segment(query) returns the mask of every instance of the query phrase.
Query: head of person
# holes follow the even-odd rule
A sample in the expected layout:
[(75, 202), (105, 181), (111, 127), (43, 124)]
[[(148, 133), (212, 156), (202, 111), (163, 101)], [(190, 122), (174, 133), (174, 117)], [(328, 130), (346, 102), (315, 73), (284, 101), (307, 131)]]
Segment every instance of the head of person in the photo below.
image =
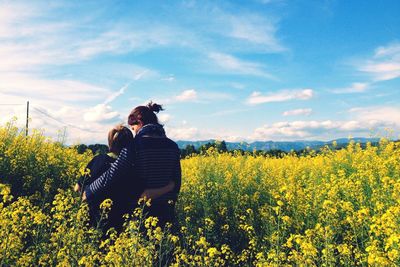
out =
[(108, 135), (108, 139), (109, 151), (115, 153), (115, 154), (119, 154), (122, 149), (122, 148), (127, 147), (129, 143), (133, 140), (133, 135), (130, 129), (121, 125), (117, 125), (109, 131)]
[(134, 132), (136, 133), (144, 126), (148, 124), (159, 124), (158, 119), (156, 113), (157, 113), (163, 110), (162, 106), (158, 104), (151, 102), (144, 106), (138, 106), (133, 109), (128, 117), (128, 123), (131, 127)]

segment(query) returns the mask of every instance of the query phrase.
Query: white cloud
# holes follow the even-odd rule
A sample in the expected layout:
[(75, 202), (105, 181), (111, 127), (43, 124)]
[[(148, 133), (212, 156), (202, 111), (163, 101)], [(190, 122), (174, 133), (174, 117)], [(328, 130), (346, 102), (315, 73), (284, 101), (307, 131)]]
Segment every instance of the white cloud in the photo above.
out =
[(245, 139), (243, 136), (237, 135), (237, 133), (228, 128), (229, 129), (225, 129), (221, 128), (223, 129), (219, 129), (219, 131), (209, 131), (202, 133), (203, 138), (201, 139), (204, 140), (211, 139), (223, 141), (222, 140), (229, 142), (239, 142), (249, 139), (246, 137)]
[(375, 55), (374, 55), (376, 58), (388, 56), (393, 56), (398, 57), (400, 54), (400, 43), (392, 43), (391, 45), (378, 47), (375, 51)]
[(253, 135), (250, 137), (254, 140), (261, 140), (259, 141), (268, 140), (280, 140), (302, 138), (308, 137), (309, 135), (307, 131), (300, 129), (295, 129), (289, 125), (282, 125), (274, 124), (272, 125), (265, 125), (261, 127), (255, 129)]
[(308, 116), (312, 113), (312, 109), (310, 108), (306, 108), (304, 109), (297, 109), (286, 111), (281, 114), (284, 116), (294, 116), (303, 115)]
[(365, 121), (379, 121), (385, 123), (389, 127), (393, 127), (395, 128), (400, 127), (400, 107), (384, 106), (376, 106), (374, 107), (353, 108), (348, 111), (357, 119)]
[(374, 77), (375, 81), (382, 81), (394, 79), (400, 77), (400, 63), (394, 62), (373, 62), (371, 61), (360, 67), (359, 70), (370, 74)]
[[(47, 113), (58, 120), (56, 121), (37, 112), (32, 112), (32, 127), (44, 129), (47, 136), (55, 137), (58, 136), (60, 130), (66, 129), (66, 144), (84, 143), (89, 144), (100, 143), (107, 144), (107, 132), (115, 125), (122, 122), (118, 117), (108, 120), (105, 118), (110, 117), (112, 111), (108, 111), (108, 113), (104, 114), (104, 120), (92, 121), (88, 122), (83, 118), (88, 115), (88, 109), (80, 107), (66, 106), (57, 109), (47, 109)], [(101, 118), (101, 115), (97, 116)]]
[(104, 102), (104, 104), (108, 104), (114, 100), (121, 95), (124, 94), (125, 90), (128, 88), (129, 84), (125, 85), (118, 90), (118, 91), (113, 93), (109, 96), (108, 96)]
[(282, 141), (309, 140), (329, 140), (351, 136), (354, 137), (386, 137), (388, 132), (386, 129), (391, 129), (396, 133), (400, 132), (400, 108), (396, 107), (386, 107), (379, 106), (375, 107), (351, 108), (347, 114), (351, 116), (346, 119), (340, 120), (308, 120), (286, 121), (280, 121), (268, 124), (255, 128), (253, 132), (245, 137), (234, 132), (229, 129), (209, 130), (200, 130), (196, 127), (190, 126), (186, 123), (177, 127), (167, 127), (167, 133), (173, 140), (206, 140), (210, 139), (223, 140), (232, 142), (249, 141), (263, 141), (267, 140)]
[(162, 113), (164, 114), (158, 114), (157, 116), (159, 120), (159, 122), (164, 124), (170, 121), (172, 117), (171, 115), (167, 113)]
[(77, 51), (78, 55), (84, 58), (92, 57), (97, 55), (106, 53), (117, 54), (123, 54), (135, 50), (147, 50), (156, 47), (165, 46), (178, 43), (182, 39), (178, 37), (175, 30), (163, 25), (152, 25), (146, 29), (133, 25), (126, 24), (122, 26), (120, 25), (112, 28), (100, 34), (95, 38), (85, 40), (81, 42)]
[(199, 140), (199, 131), (197, 128), (193, 127), (184, 127), (186, 128), (181, 127), (177, 128), (173, 127), (173, 128), (166, 127), (166, 130), (168, 137), (174, 140)]
[(344, 120), (324, 120), (318, 121), (314, 120), (306, 121), (291, 121), (277, 122), (256, 128), (250, 138), (253, 140), (297, 140), (301, 139), (314, 140), (331, 140), (335, 138), (349, 136), (358, 137), (362, 136), (366, 137), (370, 136), (387, 137), (387, 130), (393, 130), (396, 134), (400, 132), (400, 107), (379, 106), (371, 107), (353, 108), (349, 110), (350, 119)]
[(302, 100), (306, 100), (311, 99), (314, 95), (314, 93), (312, 89), (303, 89), (301, 90), (284, 90), (276, 93), (272, 93), (267, 95), (263, 95), (259, 92), (253, 92), (247, 100), (247, 103), (253, 105), (272, 102), (280, 102), (287, 101), (295, 99)]
[(213, 92), (207, 91), (199, 91), (195, 89), (188, 89), (183, 91), (179, 94), (170, 98), (163, 99), (159, 101), (165, 104), (170, 104), (172, 103), (183, 102), (208, 103), (212, 101), (227, 100), (231, 100), (235, 98), (231, 95), (226, 93)]
[(54, 41), (52, 36), (48, 36), (49, 40), (39, 40), (32, 39), (28, 42), (15, 41), (13, 42), (0, 42), (0, 56), (2, 59), (0, 62), (0, 71), (28, 71), (37, 70), (39, 67), (47, 65), (61, 65), (71, 63), (74, 61), (73, 56), (66, 48), (64, 51), (64, 44), (60, 41), (54, 46)]
[[(43, 132), (46, 136), (51, 137), (56, 140), (66, 131), (65, 140), (66, 144), (83, 143), (91, 144), (96, 143), (106, 143), (108, 130), (115, 125), (118, 121), (85, 122), (84, 115), (88, 110), (87, 108), (77, 106), (67, 105), (60, 103), (56, 105), (50, 106), (45, 103), (46, 105), (39, 104), (37, 101), (30, 101), (29, 116), (29, 132), (32, 133), (33, 129), (37, 129)], [(25, 129), (26, 104), (21, 99), (20, 97), (11, 97), (5, 96), (0, 94), (0, 99), (7, 100), (14, 100), (8, 103), (24, 103), (18, 106), (0, 106), (0, 113), (4, 115), (0, 119), (0, 124), (3, 125), (7, 122), (15, 115), (18, 119), (15, 125), (21, 129)]]
[(76, 35), (69, 34), (74, 24), (60, 19), (50, 19), (49, 15), (54, 11), (50, 5), (43, 5), (40, 3), (26, 3), (22, 4), (15, 2), (6, 1), (9, 3), (0, 2), (0, 38), (2, 38), (2, 42), (0, 42), (0, 71), (32, 70), (39, 66), (50, 64), (59, 65), (67, 62), (71, 63), (74, 62), (74, 48), (77, 42)]
[(168, 76), (161, 79), (161, 80), (169, 82), (172, 82), (176, 80), (177, 79), (173, 76), (175, 75), (170, 75)]
[[(2, 116), (0, 116), (0, 124), (1, 126), (10, 121), (15, 117), (16, 117), (22, 120), (26, 118), (26, 111), (27, 109), (26, 104), (18, 99), (14, 100), (14, 101), (9, 98), (10, 102), (7, 102), (7, 105), (0, 105), (0, 114), (2, 114)], [(1, 93), (0, 94), (0, 99), (4, 99)]]
[(250, 43), (262, 46), (266, 50), (270, 52), (281, 52), (285, 50), (285, 49), (279, 42), (276, 37), (276, 23), (261, 17), (253, 15), (249, 15), (245, 16), (233, 16), (230, 18), (231, 24), (231, 31), (227, 33), (231, 37), (246, 41)]
[(133, 80), (137, 81), (138, 80), (142, 79), (146, 74), (147, 72), (148, 74), (149, 70), (143, 70), (143, 71), (138, 73), (134, 75)]
[(168, 137), (176, 141), (181, 140), (187, 141), (204, 140), (208, 140), (212, 139), (217, 140), (224, 140), (229, 142), (233, 142), (244, 141), (243, 137), (239, 136), (232, 132), (228, 129), (222, 129), (218, 131), (214, 131), (200, 130), (196, 127), (191, 127), (185, 124), (179, 127), (166, 127), (166, 130)]
[(265, 125), (255, 129), (251, 137), (252, 140), (288, 140), (311, 139), (315, 140), (326, 139), (333, 139), (337, 137), (362, 135), (363, 136), (368, 135), (372, 130), (387, 126), (387, 123), (380, 121), (364, 121), (358, 120), (338, 121), (326, 120), (324, 121), (303, 121), (281, 122), (277, 122), (270, 125)]
[(222, 69), (233, 73), (245, 75), (258, 76), (270, 79), (276, 79), (274, 76), (264, 70), (264, 66), (258, 63), (246, 61), (241, 60), (231, 55), (222, 53), (209, 53), (208, 56), (218, 66)]
[[(79, 140), (90, 143), (99, 142), (105, 142), (108, 129), (115, 123), (120, 121), (120, 113), (106, 105), (125, 92), (126, 86), (114, 92), (106, 87), (87, 82), (80, 81), (76, 78), (64, 78), (74, 76), (62, 70), (63, 77), (57, 76), (60, 71), (60, 67), (72, 64), (79, 64), (102, 53), (119, 53), (115, 49), (125, 52), (134, 49), (145, 50), (155, 45), (163, 45), (169, 43), (175, 33), (164, 26), (153, 27), (149, 30), (138, 27), (134, 27), (125, 21), (121, 23), (122, 27), (116, 27), (112, 24), (104, 25), (95, 19), (97, 15), (70, 17), (63, 11), (62, 16), (58, 16), (61, 10), (56, 9), (60, 3), (52, 3), (28, 2), (21, 4), (14, 1), (2, 1), (0, 5), (0, 97), (2, 103), (22, 103), (21, 108), (5, 106), (1, 107), (2, 115), (0, 123), (4, 123), (15, 115), (22, 121), (18, 126), (24, 127), (25, 107), (26, 100), (30, 100), (30, 109), (31, 127), (45, 129), (48, 136), (56, 137), (59, 129), (67, 128), (68, 139), (72, 142)], [(111, 66), (107, 65), (107, 70), (93, 65), (90, 75), (106, 72), (115, 76), (125, 73), (124, 80), (136, 81), (156, 74), (148, 69), (132, 65), (125, 67)], [(105, 50), (100, 50), (84, 53), (90, 44), (105, 45)], [(104, 103), (93, 107), (94, 103)], [(68, 4), (68, 8), (76, 8)], [(91, 27), (96, 24), (100, 27)]]
[(226, 10), (222, 10), (215, 5), (210, 8), (206, 8), (204, 15), (205, 19), (202, 23), (205, 25), (208, 32), (214, 32), (227, 39), (225, 40), (227, 49), (251, 51), (259, 51), (265, 53), (278, 53), (286, 50), (277, 37), (278, 25), (278, 19), (273, 16), (263, 16), (256, 13), (258, 12), (247, 12), (242, 10), (239, 12), (227, 12)]
[(115, 122), (119, 120), (120, 119), (120, 115), (117, 111), (113, 111), (111, 107), (105, 104), (99, 104), (94, 107), (89, 109), (84, 113), (83, 117), (86, 122)]
[[(0, 37), (2, 41), (0, 45), (0, 71), (34, 70), (42, 66), (53, 65), (57, 66), (82, 62), (102, 54), (122, 54), (133, 51), (144, 51), (152, 48), (174, 44), (178, 44), (182, 39), (177, 37), (177, 31), (164, 25), (152, 24), (145, 28), (141, 26), (141, 22), (123, 21), (119, 23), (112, 23), (106, 24), (95, 15), (87, 16), (76, 16), (72, 18), (65, 15), (59, 16), (53, 15), (61, 11), (56, 4), (45, 4), (33, 1), (22, 4), (15, 2), (0, 3)], [(93, 27), (87, 25), (98, 25)]]
[(395, 79), (400, 77), (400, 43), (394, 43), (387, 46), (382, 46), (377, 48), (374, 55), (371, 59), (358, 63), (357, 67), (359, 71), (366, 73), (372, 76), (375, 81), (383, 81), (388, 80)]
[[(50, 100), (53, 99), (59, 101), (61, 100), (67, 102), (79, 102), (83, 101), (90, 100), (102, 99), (105, 95), (107, 91), (106, 91), (101, 88), (92, 85), (70, 80), (63, 80), (55, 81), (52, 83), (47, 83), (46, 80), (41, 80), (43, 81), (42, 86), (31, 88), (32, 84), (29, 85), (30, 93), (26, 93), (25, 96), (37, 94), (36, 96), (40, 96)], [(25, 90), (17, 91), (20, 95)]]
[(193, 89), (189, 89), (184, 91), (179, 95), (175, 97), (175, 99), (180, 102), (183, 102), (192, 101), (196, 100), (198, 95), (197, 96), (197, 91)]
[(26, 20), (34, 17), (38, 10), (32, 6), (28, 6), (15, 2), (6, 1), (8, 2), (0, 2), (0, 38), (7, 38), (16, 34), (16, 33), (12, 31), (11, 27), (15, 25), (20, 24), (26, 21)]
[(38, 75), (33, 75), (18, 73), (2, 73), (0, 76), (0, 91), (4, 94), (11, 95), (24, 96), (25, 100), (36, 99), (41, 101), (46, 100), (68, 102), (79, 102), (91, 100), (100, 100), (106, 98), (106, 96), (110, 94), (110, 90), (95, 85), (74, 80), (58, 79), (47, 79), (36, 76)]
[(333, 89), (332, 92), (335, 93), (339, 94), (352, 93), (361, 93), (366, 91), (370, 86), (370, 84), (368, 83), (361, 83), (357, 82), (359, 83), (352, 83), (350, 87), (341, 88)]

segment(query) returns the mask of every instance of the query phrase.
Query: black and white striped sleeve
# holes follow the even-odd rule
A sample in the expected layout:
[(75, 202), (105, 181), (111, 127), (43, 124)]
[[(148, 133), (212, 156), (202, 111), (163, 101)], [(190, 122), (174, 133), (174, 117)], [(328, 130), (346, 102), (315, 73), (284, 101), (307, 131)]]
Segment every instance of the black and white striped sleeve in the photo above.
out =
[(88, 186), (86, 187), (85, 192), (87, 201), (90, 201), (95, 195), (103, 192), (110, 187), (111, 184), (121, 177), (125, 173), (129, 171), (133, 163), (133, 154), (134, 152), (127, 148), (123, 148), (115, 162), (111, 164), (111, 167)]

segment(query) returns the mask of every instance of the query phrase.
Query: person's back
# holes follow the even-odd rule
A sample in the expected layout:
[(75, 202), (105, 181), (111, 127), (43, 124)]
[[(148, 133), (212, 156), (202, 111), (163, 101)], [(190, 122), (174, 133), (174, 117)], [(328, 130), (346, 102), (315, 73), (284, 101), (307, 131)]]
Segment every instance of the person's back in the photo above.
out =
[[(120, 177), (114, 181), (113, 186), (94, 195), (88, 200), (91, 223), (95, 226), (100, 223), (102, 230), (106, 230), (113, 227), (119, 230), (122, 228), (124, 214), (130, 214), (136, 205), (138, 199), (144, 188), (144, 184), (137, 176), (132, 162), (128, 161), (123, 171), (118, 174)], [(113, 173), (112, 166), (120, 153), (126, 154), (128, 149), (134, 152), (134, 144), (132, 132), (128, 128), (118, 125), (110, 130), (108, 134), (108, 141), (110, 153), (106, 155), (98, 155), (88, 165), (90, 172), (82, 188), (86, 191), (86, 185), (94, 184), (97, 186), (102, 183), (97, 180), (101, 175), (109, 170)], [(106, 220), (101, 214), (99, 207), (100, 203), (106, 199), (111, 199), (113, 203)], [(124, 147), (125, 151), (121, 151)]]
[[(106, 154), (100, 154), (95, 156), (88, 164), (86, 168), (90, 171), (87, 175), (80, 177), (75, 187), (75, 191), (83, 192), (84, 189), (104, 172), (108, 169), (115, 160), (114, 154), (110, 153)], [(89, 212), (90, 224), (96, 227), (100, 220), (101, 216), (99, 206), (102, 201), (108, 197), (104, 194), (98, 196), (92, 200), (89, 204)]]
[(148, 216), (155, 216), (159, 218), (159, 223), (162, 227), (167, 222), (172, 222), (174, 219), (174, 209), (178, 194), (180, 190), (181, 180), (180, 155), (180, 151), (176, 143), (166, 137), (162, 126), (158, 124), (148, 124), (142, 128), (135, 138), (136, 153), (135, 164), (137, 173), (141, 180), (145, 182), (145, 187), (150, 189), (155, 188), (159, 188), (165, 186), (172, 180), (175, 184), (175, 189), (152, 201), (151, 205), (146, 212), (148, 212)]
[(128, 118), (128, 123), (136, 134), (134, 142), (136, 150), (135, 161), (135, 167), (140, 180), (144, 181), (146, 189), (160, 188), (167, 185), (172, 181), (175, 185), (173, 190), (152, 201), (151, 206), (144, 211), (149, 216), (154, 216), (159, 218), (159, 225), (163, 227), (168, 222), (174, 222), (174, 213), (175, 205), (180, 189), (181, 181), (180, 151), (176, 143), (166, 137), (163, 126), (158, 123), (158, 119), (155, 113), (163, 109), (161, 105), (150, 102), (147, 106), (139, 106), (132, 110)]
[(145, 137), (135, 137), (136, 151), (136, 159), (135, 161), (137, 174), (141, 177), (141, 180), (145, 181), (146, 188), (157, 188), (165, 186), (171, 181), (175, 181), (175, 186), (174, 190), (163, 195), (153, 202), (164, 202), (170, 200), (176, 201), (177, 195), (179, 192), (181, 180), (180, 167), (180, 152), (178, 147), (175, 142), (166, 137), (154, 137), (149, 136)]

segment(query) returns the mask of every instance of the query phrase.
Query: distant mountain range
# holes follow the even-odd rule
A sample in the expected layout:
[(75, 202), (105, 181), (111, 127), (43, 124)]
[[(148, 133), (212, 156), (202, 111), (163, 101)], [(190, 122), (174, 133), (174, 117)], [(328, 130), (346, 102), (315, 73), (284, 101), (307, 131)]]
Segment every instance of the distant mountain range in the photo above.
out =
[[(358, 143), (362, 143), (363, 144), (369, 142), (373, 143), (375, 142), (379, 142), (380, 138), (370, 138), (359, 137), (350, 139), (346, 138), (342, 138), (329, 141), (256, 141), (251, 143), (243, 142), (226, 142), (226, 145), (229, 150), (241, 149), (247, 151), (259, 150), (263, 150), (268, 151), (268, 150), (277, 149), (288, 152), (292, 150), (298, 151), (304, 149), (308, 147), (315, 150), (320, 148), (326, 145), (332, 145), (333, 142), (336, 141), (337, 145), (342, 147), (348, 144), (352, 140)], [(178, 141), (176, 142), (181, 149), (185, 148), (188, 145), (193, 145), (197, 149), (201, 146), (208, 143), (213, 143), (217, 140), (207, 140), (203, 141)]]

